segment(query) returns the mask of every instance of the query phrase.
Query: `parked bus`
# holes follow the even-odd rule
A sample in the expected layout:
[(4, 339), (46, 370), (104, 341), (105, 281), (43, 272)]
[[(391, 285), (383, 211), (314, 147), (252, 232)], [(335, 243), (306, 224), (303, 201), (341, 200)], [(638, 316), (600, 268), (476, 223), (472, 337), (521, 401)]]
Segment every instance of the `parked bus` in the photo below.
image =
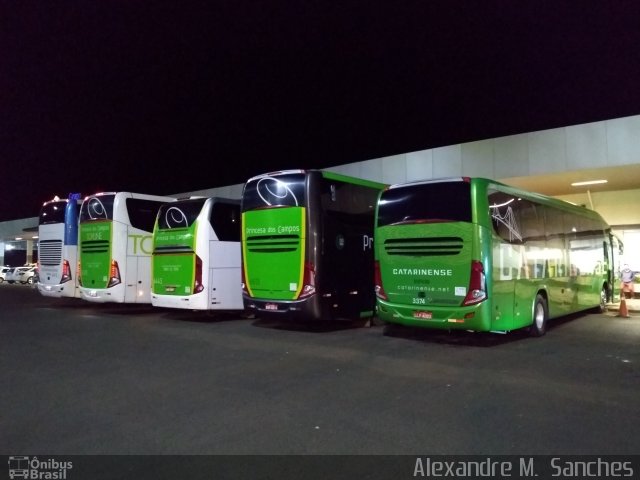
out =
[(241, 283), (240, 212), (240, 200), (213, 197), (187, 199), (164, 205), (160, 208), (153, 236), (152, 274), (153, 280), (151, 302), (153, 306), (202, 310), (243, 310)]
[(490, 180), (479, 178), (453, 178), (427, 181), (391, 186), (381, 194), (377, 208), (375, 237), (377, 306), (379, 318), (386, 322), (443, 329), (504, 332), (526, 327), (534, 337), (545, 334), (548, 319), (591, 308), (605, 309), (607, 299), (612, 297), (614, 248), (609, 227), (596, 212), (538, 194), (527, 192)]
[(38, 290), (43, 296), (60, 297), (79, 297), (80, 293), (75, 268), (77, 261), (78, 239), (78, 219), (82, 200), (80, 193), (75, 193), (62, 200), (57, 197), (44, 203), (39, 213), (38, 240)]
[(151, 303), (151, 274), (152, 234), (158, 211), (163, 204), (174, 201), (172, 197), (156, 196), (126, 192), (110, 193), (99, 193), (85, 198), (81, 206), (79, 224), (80, 254), (78, 269), (81, 295), (83, 299), (98, 302), (139, 303)]
[(317, 170), (290, 170), (265, 174), (249, 179), (243, 188), (242, 205), (243, 295), (245, 308), (262, 316), (293, 317), (304, 319), (366, 318), (374, 315), (375, 297), (373, 286), (373, 251), (372, 244), (376, 199), (384, 184)]

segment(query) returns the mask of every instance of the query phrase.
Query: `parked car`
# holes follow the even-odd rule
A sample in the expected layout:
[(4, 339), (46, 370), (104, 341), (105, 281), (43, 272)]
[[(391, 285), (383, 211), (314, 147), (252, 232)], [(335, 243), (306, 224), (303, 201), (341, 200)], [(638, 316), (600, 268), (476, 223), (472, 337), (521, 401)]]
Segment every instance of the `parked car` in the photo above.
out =
[(11, 278), (14, 282), (18, 282), (22, 284), (33, 284), (35, 280), (34, 276), (36, 272), (35, 273), (36, 267), (34, 266), (26, 266), (22, 267), (16, 267), (14, 270)]
[(9, 267), (0, 267), (0, 283), (2, 283), (7, 280), (6, 278), (6, 274), (13, 268)]
[(5, 281), (8, 283), (13, 284), (15, 281), (14, 277), (14, 273), (17, 267), (11, 267), (6, 271), (5, 276)]

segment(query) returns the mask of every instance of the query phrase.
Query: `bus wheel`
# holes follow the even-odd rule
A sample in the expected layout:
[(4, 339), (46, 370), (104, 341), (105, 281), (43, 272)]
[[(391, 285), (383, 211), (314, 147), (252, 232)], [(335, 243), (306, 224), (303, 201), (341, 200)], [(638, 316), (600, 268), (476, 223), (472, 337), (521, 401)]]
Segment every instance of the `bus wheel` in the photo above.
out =
[(529, 332), (531, 336), (538, 337), (543, 336), (546, 332), (547, 321), (548, 313), (548, 309), (546, 299), (542, 295), (537, 294), (533, 312), (533, 322), (529, 328)]
[(605, 286), (603, 286), (601, 292), (600, 297), (600, 301), (598, 309), (599, 314), (600, 313), (606, 313), (607, 311), (607, 302), (608, 294), (607, 290)]

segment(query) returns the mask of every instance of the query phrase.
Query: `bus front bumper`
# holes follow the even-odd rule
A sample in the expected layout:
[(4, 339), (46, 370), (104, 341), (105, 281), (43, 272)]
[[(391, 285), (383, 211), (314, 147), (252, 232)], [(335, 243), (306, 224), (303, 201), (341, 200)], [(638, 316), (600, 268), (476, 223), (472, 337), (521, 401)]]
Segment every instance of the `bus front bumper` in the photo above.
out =
[(38, 283), (37, 288), (40, 294), (44, 296), (49, 297), (59, 298), (63, 296), (64, 288), (65, 284), (58, 284), (54, 285)]
[(291, 301), (253, 298), (243, 293), (243, 302), (246, 310), (254, 313), (259, 316), (283, 319), (300, 320), (323, 320), (322, 310), (316, 295), (300, 300)]
[(155, 307), (197, 310), (205, 310), (209, 309), (206, 295), (176, 296), (172, 296), (151, 293), (151, 304)]
[(106, 303), (110, 302), (123, 303), (124, 301), (124, 295), (114, 295), (114, 293), (119, 293), (110, 289), (92, 289), (88, 288), (80, 287), (81, 299), (97, 303)]
[(378, 298), (377, 303), (377, 314), (380, 319), (389, 323), (395, 323), (407, 326), (447, 330), (458, 330), (491, 331), (491, 326), (489, 311), (489, 303), (484, 301), (476, 305), (463, 307), (457, 306), (425, 306), (420, 308), (387, 302)]

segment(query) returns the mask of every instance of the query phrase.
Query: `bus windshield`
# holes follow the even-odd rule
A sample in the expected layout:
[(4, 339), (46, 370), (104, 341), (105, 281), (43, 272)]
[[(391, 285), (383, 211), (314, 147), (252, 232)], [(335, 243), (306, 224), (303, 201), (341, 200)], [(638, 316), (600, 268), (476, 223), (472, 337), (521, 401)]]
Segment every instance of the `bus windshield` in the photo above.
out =
[(261, 208), (284, 206), (303, 206), (305, 201), (305, 179), (306, 177), (304, 173), (292, 173), (271, 176), (267, 175), (261, 176), (246, 183), (243, 196), (242, 211), (248, 211)]
[(201, 212), (203, 206), (207, 199), (203, 198), (182, 201), (163, 205), (160, 209), (158, 215), (158, 227), (162, 229), (187, 228), (191, 226)]
[(41, 225), (57, 223), (64, 223), (65, 219), (65, 210), (67, 203), (66, 201), (53, 201), (46, 204), (40, 209), (39, 224)]
[(471, 210), (470, 183), (462, 181), (453, 181), (412, 185), (399, 188), (394, 188), (384, 191), (380, 199), (378, 214), (378, 227), (389, 225), (435, 222), (471, 222)]
[(110, 221), (113, 217), (113, 206), (115, 198), (115, 194), (106, 195), (94, 196), (83, 202), (80, 214), (80, 222), (109, 219)]

